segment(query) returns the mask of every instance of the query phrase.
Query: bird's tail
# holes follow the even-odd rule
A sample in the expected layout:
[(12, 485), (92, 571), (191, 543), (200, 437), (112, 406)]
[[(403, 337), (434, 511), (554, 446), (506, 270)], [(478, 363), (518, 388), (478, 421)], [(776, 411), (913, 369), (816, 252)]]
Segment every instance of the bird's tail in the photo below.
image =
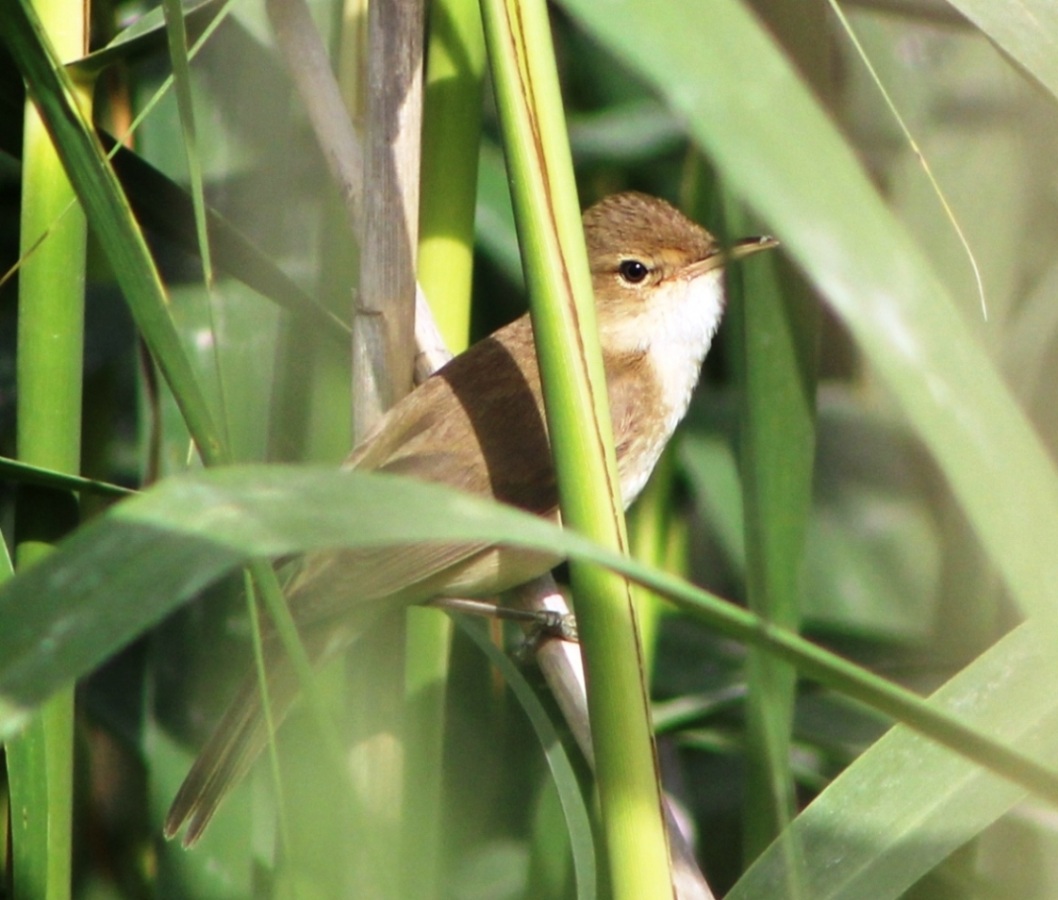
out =
[[(392, 609), (435, 596), (446, 582), (436, 574), (460, 570), (457, 565), (473, 558), (484, 548), (480, 544), (439, 545), (431, 552), (410, 544), (403, 555), (392, 547), (311, 556), (288, 588), (289, 606), (296, 611), (302, 643), (310, 662), (317, 668), (353, 643), (381, 615)], [(246, 678), (186, 777), (171, 806), (164, 824), (164, 835), (170, 839), (186, 826), (182, 844), (190, 848), (200, 837), (228, 793), (246, 773), (269, 741), (269, 723), (265, 716), (260, 683), (255, 672)], [(273, 633), (264, 640), (266, 682), (271, 724), (278, 728), (301, 692), (296, 670)]]
[[(186, 777), (171, 806), (164, 825), (165, 837), (171, 839), (186, 825), (183, 843), (185, 847), (193, 846), (200, 837), (228, 792), (245, 774), (268, 740), (268, 726), (264, 711), (261, 686), (254, 672), (244, 679), (237, 693)], [(273, 723), (277, 728), (297, 696), (297, 684), (291, 664), (285, 657), (279, 663), (268, 665), (268, 699)]]
[[(294, 666), (274, 635), (265, 640), (265, 663), (267, 694), (270, 716), (266, 717), (260, 681), (255, 671), (246, 677), (192, 767), (173, 801), (164, 824), (164, 835), (171, 840), (186, 825), (183, 841), (185, 847), (192, 847), (201, 836), (229, 791), (239, 782), (265, 747), (270, 737), (269, 718), (272, 728), (278, 729), (300, 694), (300, 684)], [(320, 630), (302, 634), (302, 644), (313, 666), (318, 667), (349, 641), (335, 641), (335, 631)]]

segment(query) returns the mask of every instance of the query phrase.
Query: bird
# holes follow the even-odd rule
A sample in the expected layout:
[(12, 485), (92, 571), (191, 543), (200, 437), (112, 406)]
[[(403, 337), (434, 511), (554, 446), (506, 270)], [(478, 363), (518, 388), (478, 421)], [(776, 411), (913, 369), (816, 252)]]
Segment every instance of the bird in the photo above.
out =
[[(727, 262), (778, 245), (772, 237), (746, 238), (725, 248), (706, 230), (665, 201), (636, 191), (609, 195), (584, 211), (583, 220), (623, 503), (627, 507), (638, 497), (688, 406), (725, 305), (723, 273)], [(343, 463), (348, 469), (389, 473), (440, 484), (505, 503), (559, 523), (558, 489), (546, 422), (531, 319), (525, 314), (456, 356), (390, 409)], [(440, 598), (490, 597), (533, 580), (562, 561), (549, 554), (481, 541), (330, 550), (308, 555), (286, 589), (288, 604), (309, 658), (318, 666), (350, 645), (380, 611)], [(164, 835), (173, 839), (183, 828), (185, 847), (197, 842), (231, 788), (242, 778), (269, 739), (258, 678), (252, 673), (246, 677), (179, 789), (164, 824)], [(268, 696), (273, 722), (279, 723), (298, 696), (298, 680), (276, 637), (267, 634), (264, 643)]]

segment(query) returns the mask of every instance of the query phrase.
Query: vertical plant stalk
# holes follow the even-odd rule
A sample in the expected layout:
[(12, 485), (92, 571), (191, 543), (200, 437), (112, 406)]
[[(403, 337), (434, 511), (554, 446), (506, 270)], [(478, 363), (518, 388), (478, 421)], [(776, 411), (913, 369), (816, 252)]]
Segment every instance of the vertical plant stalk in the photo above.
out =
[(419, 245), (419, 278), (448, 346), (457, 354), (466, 348), (469, 336), (477, 174), (481, 131), (485, 49), (478, 0), (438, 0), (431, 5), (425, 109), (423, 128), (422, 194)]
[[(27, 99), (24, 117), (22, 204), (20, 243), (25, 259), (20, 273), (17, 366), (18, 401), (17, 452), (21, 461), (76, 475), (80, 466), (80, 451), (86, 222), (40, 115)], [(18, 738), (5, 745), (11, 796), (13, 895), (18, 900), (64, 900), (71, 893), (74, 692), (71, 686), (49, 699)], [(20, 491), (17, 509), (16, 564), (21, 569), (47, 554), (53, 542), (77, 523), (77, 502), (71, 493), (27, 488)], [(38, 5), (41, 22), (62, 59), (76, 58), (84, 54), (88, 35), (83, 4), (53, 0)], [(77, 100), (87, 107), (92, 92), (79, 90)]]
[[(419, 221), (418, 270), (420, 284), (436, 315), (440, 333), (436, 341), (459, 353), (466, 348), (469, 339), (477, 172), (481, 132), (485, 50), (478, 0), (437, 0), (431, 6), (423, 119), (421, 198)], [(406, 756), (402, 859), (415, 859), (417, 864), (403, 866), (402, 896), (426, 899), (438, 895), (442, 881), (442, 800), (446, 689), (452, 629), (452, 620), (433, 611), (413, 608), (407, 611), (406, 693), (407, 699)], [(416, 313), (416, 330), (419, 335), (424, 324)], [(422, 337), (416, 339), (422, 354)]]
[(419, 213), (419, 182), (422, 103), (423, 6), (420, 0), (405, 0), (399, 3), (370, 5), (368, 15), (367, 133), (364, 148), (364, 212), (360, 235), (361, 267), (353, 323), (353, 368), (354, 446), (364, 438), (382, 414), (411, 389), (413, 380), (415, 276)]
[[(625, 551), (627, 543), (618, 485), (602, 361), (595, 325), (594, 304), (546, 6), (543, 0), (483, 0), (482, 7), (490, 64), (498, 102), (521, 246), (530, 292), (534, 328), (564, 521), (609, 548)], [(613, 897), (636, 899), (673, 896), (667, 845), (635, 614), (627, 582), (593, 567), (574, 564), (571, 571), (588, 686), (588, 697), (602, 814), (602, 831)]]
[[(744, 302), (733, 304), (738, 344), (735, 356), (741, 384), (740, 439), (748, 607), (763, 618), (796, 632), (800, 628), (803, 557), (811, 505), (815, 443), (815, 397), (819, 311), (804, 282), (775, 256), (759, 266), (738, 270)], [(790, 756), (796, 700), (796, 669), (755, 647), (747, 651), (747, 740), (746, 785), (743, 823), (743, 857), (748, 866), (789, 824), (796, 813), (796, 791)], [(798, 12), (775, 0), (760, 0), (758, 9), (822, 97), (829, 91), (828, 52), (825, 40), (826, 11), (823, 3), (815, 0)], [(733, 204), (728, 204), (730, 226), (740, 234), (750, 226), (745, 215)], [(791, 859), (791, 892), (797, 888), (797, 859)]]
[[(801, 576), (805, 538), (810, 510), (815, 441), (815, 369), (818, 311), (806, 291), (791, 278), (789, 290), (780, 290), (774, 259), (742, 272), (745, 301), (734, 306), (738, 323), (742, 389), (741, 458), (749, 607), (763, 618), (795, 632), (800, 624)], [(744, 854), (748, 864), (789, 824), (795, 813), (795, 790), (790, 755), (796, 691), (796, 669), (765, 651), (750, 647), (747, 657), (747, 759)]]
[[(384, 412), (412, 388), (415, 353), (415, 271), (418, 240), (424, 14), (423, 0), (403, 0), (397, 3), (370, 3), (368, 10), (368, 44), (363, 182), (363, 218), (361, 223), (359, 289), (354, 306), (352, 363), (353, 445), (360, 443)], [(354, 784), (360, 787), (361, 826), (380, 836), (375, 845), (391, 848), (379, 869), (394, 876), (401, 871), (399, 831), (404, 791), (404, 736), (405, 612), (400, 610), (382, 618), (358, 649), (353, 675), (353, 702), (358, 704), (350, 762)], [(375, 895), (379, 888), (366, 883), (355, 884), (359, 895)]]

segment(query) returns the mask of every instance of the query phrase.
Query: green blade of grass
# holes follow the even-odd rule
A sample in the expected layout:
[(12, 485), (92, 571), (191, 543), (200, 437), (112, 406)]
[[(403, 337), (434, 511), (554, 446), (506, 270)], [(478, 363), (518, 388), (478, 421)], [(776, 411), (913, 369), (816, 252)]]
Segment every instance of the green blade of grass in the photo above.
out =
[[(916, 881), (1025, 797), (1019, 787), (991, 778), (965, 760), (947, 753), (902, 726), (888, 733), (839, 776), (748, 871), (729, 894), (730, 900), (786, 897), (791, 858), (800, 860), (803, 896), (819, 900), (868, 897), (877, 900), (902, 897)], [(958, 709), (967, 722), (1013, 743), (1026, 752), (1053, 757), (1058, 733), (1058, 711), (1053, 702), (1053, 684), (1058, 675), (1058, 662), (1045, 631), (1027, 624), (1010, 634), (934, 694), (933, 700), (947, 709)]]
[(204, 194), (201, 158), (199, 154), (192, 92), (187, 33), (180, 0), (163, 0), (169, 54), (172, 70), (185, 158), (190, 180), (190, 192), (194, 216), (197, 252), (202, 265), (206, 304), (211, 337), (212, 360), (216, 375), (216, 396), (223, 444), (232, 453), (230, 417), (226, 383), (221, 361), (212, 293), (215, 281), (207, 224), (207, 210)]
[(89, 493), (111, 497), (124, 497), (136, 492), (118, 485), (68, 474), (48, 467), (37, 466), (17, 460), (0, 457), (0, 476), (20, 484), (32, 485), (80, 493)]
[(169, 55), (172, 66), (179, 116), (191, 186), (190, 192), (193, 208), (199, 258), (202, 262), (204, 276), (207, 287), (212, 287), (214, 280), (213, 268), (208, 234), (206, 204), (204, 197), (202, 167), (198, 151), (188, 49), (188, 35), (185, 25), (184, 14), (180, 0), (163, 0)]
[[(739, 457), (744, 516), (746, 601), (750, 610), (795, 632), (801, 628), (806, 537), (811, 511), (816, 438), (815, 405), (819, 312), (815, 298), (782, 258), (773, 255), (753, 266), (737, 268), (730, 277), (737, 289), (732, 304), (734, 363), (739, 394)], [(757, 648), (750, 648), (746, 660), (746, 735), (742, 859), (748, 865), (788, 826), (797, 809), (792, 743), (797, 697), (797, 670)], [(794, 12), (780, 3), (759, 7), (768, 27), (783, 40), (795, 63), (823, 91), (827, 91), (829, 46), (824, 3), (812, 1)], [(742, 207), (727, 195), (724, 222), (731, 237), (751, 233), (750, 220)], [(791, 884), (797, 884), (796, 860), (791, 859)]]
[[(166, 46), (167, 40), (165, 14), (163, 8), (155, 8), (148, 11), (127, 28), (122, 31), (104, 47), (67, 64), (67, 69), (77, 77), (94, 76), (108, 67), (117, 63), (129, 63), (140, 57), (149, 55)], [(183, 6), (183, 15), (188, 39), (196, 40), (225, 9), (230, 0), (202, 0), (196, 4)]]
[(72, 86), (26, 0), (0, 4), (0, 32), (25, 79), (61, 157), (63, 165), (128, 302), (134, 318), (175, 397), (201, 454), (208, 463), (225, 461), (226, 452), (195, 373), (178, 338), (166, 304), (164, 290), (141, 233), (112, 170), (85, 117), (75, 101)]
[[(748, 607), (762, 617), (795, 631), (800, 628), (802, 576), (805, 542), (811, 508), (815, 437), (815, 377), (818, 311), (801, 283), (792, 277), (782, 278), (778, 259), (766, 259), (735, 274), (743, 286), (733, 310), (740, 386), (740, 467), (743, 498)], [(795, 797), (790, 755), (796, 688), (796, 671), (760, 650), (751, 650), (747, 659), (747, 775), (743, 859), (753, 860), (794, 817)], [(730, 225), (740, 234), (746, 231), (746, 216), (727, 216)]]
[(959, 11), (1053, 95), (1058, 98), (1058, 6), (1048, 0), (959, 0), (949, 0), (951, 6)]
[[(211, 254), (217, 270), (238, 280), (265, 298), (304, 320), (307, 326), (325, 337), (345, 353), (349, 353), (350, 327), (279, 268), (270, 256), (260, 249), (238, 228), (212, 207), (206, 206), (206, 218)], [(199, 244), (193, 204), (188, 192), (134, 152), (120, 145), (107, 132), (98, 132), (99, 139), (109, 158), (133, 213), (145, 229), (176, 244), (188, 253), (199, 256)], [(17, 157), (22, 154), (10, 139), (15, 135), (0, 130), (0, 148)]]
[[(250, 557), (279, 556), (319, 549), (437, 541), (493, 541), (580, 558), (609, 567), (666, 596), (724, 635), (768, 650), (796, 666), (803, 675), (849, 695), (1058, 805), (1058, 774), (1004, 743), (997, 732), (968, 726), (961, 718), (779, 627), (669, 575), (652, 570), (525, 513), (436, 486), (380, 474), (272, 466), (236, 466), (170, 480), (117, 505), (64, 541), (57, 552), (0, 587), (0, 728), (0, 738), (11, 734), (38, 703), (60, 688), (83, 675), (208, 584)], [(1045, 720), (1058, 706), (1052, 690), (1043, 701), (1007, 691), (990, 694), (984, 681), (976, 688), (987, 703), (1018, 711), (1027, 723)], [(1058, 753), (1058, 733), (1044, 732), (1042, 739)], [(973, 692), (950, 708), (975, 703)]]
[[(212, 256), (219, 270), (241, 281), (264, 297), (305, 320), (306, 324), (348, 352), (351, 330), (349, 326), (291, 279), (241, 231), (211, 207), (207, 207), (207, 229)], [(135, 216), (146, 228), (176, 243), (188, 252), (197, 255), (199, 247), (192, 202), (187, 192), (135, 153), (121, 146), (109, 135), (101, 132), (100, 140), (108, 154)]]

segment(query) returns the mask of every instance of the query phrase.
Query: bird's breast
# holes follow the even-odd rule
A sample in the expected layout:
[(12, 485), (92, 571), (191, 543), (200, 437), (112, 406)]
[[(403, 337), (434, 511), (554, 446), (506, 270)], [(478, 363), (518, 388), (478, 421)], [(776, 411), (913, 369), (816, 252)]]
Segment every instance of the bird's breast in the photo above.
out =
[(625, 329), (612, 344), (616, 349), (606, 367), (624, 501), (627, 506), (638, 496), (679, 423), (686, 413), (701, 371), (701, 367), (719, 323), (723, 307), (722, 273), (713, 271), (692, 280), (674, 279), (640, 316), (636, 327)]

